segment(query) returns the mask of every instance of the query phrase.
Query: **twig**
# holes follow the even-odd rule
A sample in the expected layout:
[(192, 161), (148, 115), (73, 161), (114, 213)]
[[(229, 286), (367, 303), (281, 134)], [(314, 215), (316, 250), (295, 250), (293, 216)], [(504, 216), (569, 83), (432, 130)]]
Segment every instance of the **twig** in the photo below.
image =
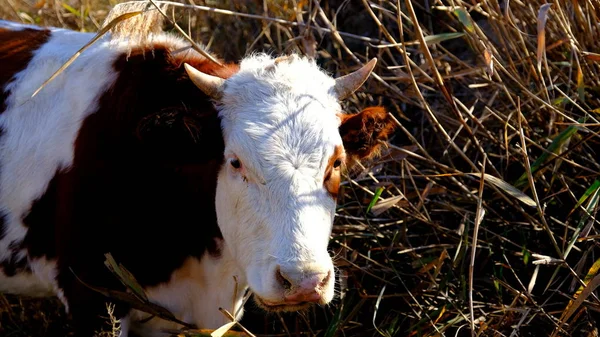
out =
[[(301, 22), (294, 22), (278, 18), (267, 17), (267, 16), (244, 13), (237, 12), (229, 10), (221, 9), (207, 6), (186, 4), (169, 1), (155, 1), (157, 4), (167, 4), (176, 7), (186, 8), (215, 13), (224, 15), (228, 15), (247, 18), (274, 22), (280, 24), (289, 26), (308, 27), (309, 24)], [(340, 35), (362, 41), (366, 42), (383, 44), (384, 42), (380, 40), (349, 33), (337, 31)], [(332, 33), (334, 32), (330, 29), (311, 25), (310, 28), (321, 32)], [(118, 5), (130, 3), (132, 2), (125, 2)], [(155, 0), (143, 0), (146, 1), (153, 1)]]
[(474, 269), (479, 228), (485, 214), (485, 211), (482, 206), (483, 196), (483, 192), (485, 184), (485, 172), (486, 154), (484, 154), (484, 158), (482, 162), (482, 166), (479, 189), (477, 208), (474, 222), (474, 226), (471, 250), (471, 255), (469, 267), (469, 308), (470, 314), (471, 336), (476, 337), (475, 326), (475, 321), (473, 303), (473, 291)]

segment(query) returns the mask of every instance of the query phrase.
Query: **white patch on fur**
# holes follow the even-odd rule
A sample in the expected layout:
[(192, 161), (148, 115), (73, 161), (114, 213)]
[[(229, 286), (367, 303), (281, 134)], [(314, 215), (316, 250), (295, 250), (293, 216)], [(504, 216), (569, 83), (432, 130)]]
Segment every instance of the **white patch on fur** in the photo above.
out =
[[(203, 329), (215, 329), (230, 321), (217, 309), (221, 307), (227, 309), (230, 313), (239, 312), (238, 318), (241, 318), (242, 310), (238, 311), (246, 288), (241, 288), (245, 282), (242, 275), (230, 257), (224, 256), (215, 258), (206, 253), (200, 261), (191, 257), (186, 260), (183, 266), (173, 273), (169, 282), (146, 290), (150, 300), (165, 307), (181, 320), (188, 323), (194, 324)], [(177, 329), (182, 327), (178, 324), (157, 318), (153, 318), (145, 323), (138, 323), (149, 316), (149, 314), (132, 309), (129, 316), (132, 331), (144, 336), (168, 336), (160, 329)], [(238, 277), (238, 285), (237, 296), (234, 296), (236, 285), (233, 275)]]
[[(134, 48), (129, 42), (121, 39), (114, 40), (107, 36), (90, 47), (72, 64), (32, 99), (33, 92), (82, 46), (95, 35), (49, 27), (52, 32), (49, 42), (36, 51), (29, 65), (21, 72), (2, 90), (11, 90), (6, 102), (7, 108), (0, 117), (0, 126), (3, 131), (0, 142), (0, 211), (5, 217), (5, 236), (0, 242), (0, 261), (11, 257), (9, 246), (12, 242), (21, 242), (28, 231), (22, 222), (33, 202), (45, 192), (50, 181), (59, 170), (66, 170), (72, 165), (74, 145), (81, 124), (87, 116), (96, 110), (99, 97), (118, 78), (112, 67), (117, 56)], [(231, 262), (223, 263), (208, 256), (200, 262), (189, 260), (187, 267), (193, 271), (190, 278), (175, 277), (169, 284), (149, 289), (150, 297), (183, 317), (202, 326), (215, 326), (225, 322), (225, 318), (218, 310), (219, 305), (229, 309), (233, 300), (233, 280), (224, 280), (234, 274)], [(21, 273), (10, 278), (0, 275), (0, 291), (25, 295), (56, 296), (67, 306), (63, 291), (56, 286), (56, 267), (54, 263), (41, 259), (30, 262), (33, 273)], [(202, 58), (200, 54), (192, 50), (185, 50), (189, 43), (168, 33), (153, 37), (154, 42), (169, 46), (173, 50), (183, 50), (187, 57)], [(132, 317), (124, 320), (122, 336), (127, 336), (129, 321), (144, 315), (133, 312)], [(7, 23), (3, 25), (14, 30), (20, 29), (20, 25)], [(143, 327), (158, 325), (156, 318)], [(241, 274), (240, 285), (246, 284)]]
[[(28, 229), (22, 224), (22, 218), (28, 213), (33, 202), (45, 192), (50, 181), (59, 170), (68, 169), (72, 163), (74, 151), (74, 143), (83, 120), (97, 109), (98, 97), (115, 81), (117, 75), (111, 66), (119, 53), (119, 47), (110, 49), (106, 41), (101, 41), (91, 47), (32, 99), (30, 95), (80, 48), (92, 38), (95, 34), (74, 32), (53, 27), (50, 40), (33, 53), (33, 57), (25, 69), (14, 76), (13, 80), (2, 90), (9, 90), (10, 94), (6, 101), (7, 108), (0, 116), (0, 127), (3, 132), (0, 138), (0, 212), (5, 218), (5, 229), (4, 236), (0, 243), (0, 261), (6, 260), (11, 254), (9, 246), (12, 242), (19, 243), (24, 239)], [(47, 269), (34, 269), (41, 279), (47, 278)], [(27, 288), (23, 285), (18, 293), (28, 294)], [(36, 262), (29, 261), (34, 267)]]
[[(338, 129), (340, 121), (337, 115), (341, 108), (333, 90), (335, 80), (319, 69), (315, 62), (295, 56), (277, 63), (267, 55), (254, 55), (243, 60), (239, 72), (226, 81), (223, 97), (218, 106), (222, 117), (226, 158), (238, 158), (249, 173), (246, 180), (227, 162), (219, 174), (216, 203), (219, 224), (226, 243), (238, 264), (245, 272), (250, 287), (256, 295), (271, 302), (279, 302), (283, 300), (285, 290), (276, 278), (277, 268), (292, 270), (299, 276), (312, 273), (334, 273), (332, 261), (327, 250), (336, 204), (322, 184), (328, 160), (337, 145), (343, 145)], [(334, 282), (328, 282), (323, 292), (324, 304), (333, 298)]]
[(131, 320), (130, 315), (126, 315), (126, 316), (120, 319), (119, 322), (119, 337), (128, 337), (129, 335), (130, 328), (131, 324), (130, 325)]
[[(112, 66), (117, 57), (135, 47), (129, 41), (121, 39), (113, 40), (110, 35), (106, 35), (83, 52), (75, 61), (33, 98), (32, 94), (79, 49), (94, 37), (94, 33), (82, 33), (49, 26), (52, 33), (49, 41), (36, 51), (27, 68), (14, 76), (14, 80), (0, 90), (11, 91), (6, 101), (7, 108), (0, 116), (0, 127), (3, 132), (0, 139), (0, 214), (5, 216), (5, 232), (0, 244), (0, 261), (6, 260), (12, 254), (8, 246), (13, 242), (20, 243), (28, 232), (21, 220), (29, 210), (33, 202), (45, 192), (50, 181), (58, 171), (68, 169), (72, 164), (74, 152), (73, 146), (82, 123), (86, 117), (97, 110), (99, 98), (118, 77)], [(171, 46), (173, 50), (183, 49), (189, 45), (181, 38), (166, 33), (153, 37), (155, 43)], [(1, 20), (0, 25), (15, 30), (28, 26)], [(194, 50), (185, 50), (189, 57), (203, 57)]]
[(40, 282), (40, 279), (34, 274), (27, 272), (20, 272), (13, 276), (7, 276), (0, 270), (0, 293), (26, 294), (33, 297), (44, 297), (53, 296), (52, 288)]
[(64, 294), (63, 290), (59, 288), (58, 283), (56, 279), (58, 272), (56, 261), (47, 259), (44, 257), (34, 259), (30, 262), (30, 266), (32, 271), (34, 275), (36, 275), (40, 283), (41, 287), (48, 290), (47, 296), (53, 295), (58, 297), (58, 298), (63, 304), (65, 308), (65, 311), (68, 315), (69, 311), (69, 306)]
[(70, 310), (67, 299), (66, 298), (62, 289), (58, 288), (56, 295), (58, 298), (63, 304), (65, 308), (65, 311), (68, 315), (70, 311)]
[(32, 260), (30, 263), (31, 272), (27, 271), (22, 271), (11, 277), (7, 276), (0, 271), (0, 292), (7, 293), (26, 294), (33, 297), (46, 297), (55, 295), (57, 287), (55, 279), (56, 273), (56, 263), (53, 261), (49, 261), (44, 258)]

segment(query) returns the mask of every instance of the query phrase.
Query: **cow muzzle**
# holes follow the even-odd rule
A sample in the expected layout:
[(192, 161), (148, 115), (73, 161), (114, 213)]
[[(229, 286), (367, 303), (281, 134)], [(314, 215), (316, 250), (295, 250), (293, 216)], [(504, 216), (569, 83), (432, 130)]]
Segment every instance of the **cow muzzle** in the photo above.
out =
[(270, 311), (293, 311), (300, 310), (312, 304), (326, 304), (330, 299), (327, 298), (328, 289), (332, 286), (333, 270), (321, 267), (317, 267), (313, 266), (301, 268), (277, 266), (275, 270), (275, 284), (280, 289), (281, 297), (276, 301), (260, 298), (256, 300), (261, 306)]

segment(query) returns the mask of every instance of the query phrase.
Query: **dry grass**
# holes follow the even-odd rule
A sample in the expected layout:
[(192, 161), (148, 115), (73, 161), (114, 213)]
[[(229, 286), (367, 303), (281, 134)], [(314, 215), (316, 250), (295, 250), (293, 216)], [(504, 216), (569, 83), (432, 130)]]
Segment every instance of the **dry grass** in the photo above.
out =
[[(187, 1), (191, 3), (278, 19), (264, 20), (227, 14), (175, 9), (175, 19), (191, 36), (228, 60), (237, 60), (249, 50), (280, 52), (298, 51), (316, 56), (324, 68), (337, 75), (344, 74), (375, 55), (380, 60), (373, 76), (345, 106), (352, 113), (366, 106), (384, 104), (401, 125), (382, 159), (346, 177), (331, 244), (341, 276), (341, 291), (333, 305), (302, 314), (264, 317), (251, 305), (243, 324), (258, 336), (274, 335), (363, 336), (598, 336), (596, 322), (600, 305), (595, 288), (600, 284), (596, 221), (600, 189), (599, 176), (600, 59), (599, 2), (591, 1), (523, 1), (463, 1), (459, 0), (401, 1), (282, 0), (272, 1)], [(95, 31), (113, 3), (107, 0), (54, 1), (5, 0), (0, 5), (1, 17)], [(18, 321), (34, 324), (11, 306), (12, 313), (2, 312), (0, 334), (20, 336)], [(41, 336), (48, 321), (42, 317), (29, 333)]]

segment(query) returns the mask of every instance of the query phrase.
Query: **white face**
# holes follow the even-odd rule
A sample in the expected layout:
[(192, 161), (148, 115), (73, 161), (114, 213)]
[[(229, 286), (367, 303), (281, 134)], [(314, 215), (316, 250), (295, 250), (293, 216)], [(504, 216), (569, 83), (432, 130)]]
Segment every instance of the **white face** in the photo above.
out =
[(338, 130), (340, 106), (332, 90), (335, 80), (321, 72), (315, 64), (295, 58), (273, 65), (273, 61), (264, 55), (244, 60), (239, 72), (227, 80), (219, 106), (225, 144), (225, 161), (219, 174), (216, 201), (218, 220), (227, 247), (234, 256), (259, 304), (270, 310), (297, 310), (312, 302), (324, 304), (333, 298), (335, 278), (332, 260), (327, 249), (335, 211), (337, 187), (330, 179), (339, 179), (339, 164), (344, 161), (343, 143)]

